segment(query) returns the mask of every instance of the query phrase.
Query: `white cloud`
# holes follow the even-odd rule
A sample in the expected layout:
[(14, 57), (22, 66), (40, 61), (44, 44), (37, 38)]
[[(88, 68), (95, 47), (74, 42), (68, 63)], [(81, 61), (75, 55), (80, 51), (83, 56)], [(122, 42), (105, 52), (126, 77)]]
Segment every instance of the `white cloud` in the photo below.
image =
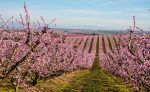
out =
[(75, 14), (85, 15), (89, 16), (87, 15), (100, 16), (106, 16), (104, 15), (109, 16), (107, 15), (114, 16), (123, 16), (121, 17), (126, 16), (135, 16), (133, 15), (148, 17), (150, 13), (144, 9), (127, 9), (129, 8), (125, 9), (115, 10), (110, 11), (106, 11), (102, 10), (104, 11), (93, 9), (66, 9), (65, 12)]
[(79, 14), (92, 15), (101, 15), (103, 13), (98, 12), (100, 11), (89, 9), (67, 9), (64, 11), (71, 13)]

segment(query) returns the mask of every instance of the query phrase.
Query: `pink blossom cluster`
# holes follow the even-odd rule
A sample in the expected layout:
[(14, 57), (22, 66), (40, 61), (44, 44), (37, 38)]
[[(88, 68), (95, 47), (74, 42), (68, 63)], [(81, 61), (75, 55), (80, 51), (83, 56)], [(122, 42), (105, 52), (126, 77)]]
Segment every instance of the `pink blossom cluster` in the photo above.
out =
[(93, 45), (91, 51), (91, 53), (96, 54), (96, 52), (97, 40), (98, 36), (94, 36), (93, 44), (91, 45)]
[(122, 78), (123, 78), (129, 82), (130, 82), (136, 86), (142, 86), (148, 90), (150, 90), (149, 87), (150, 89), (150, 35), (148, 34), (127, 34), (125, 35), (121, 35), (120, 38), (121, 39), (116, 47), (112, 50), (114, 51), (107, 54), (101, 54), (100, 59), (101, 67), (105, 70), (109, 72)]
[(85, 49), (84, 47), (84, 52), (89, 53), (90, 46), (91, 44), (92, 36), (88, 36), (88, 40), (87, 41)]
[(93, 59), (91, 55), (87, 53), (85, 53), (77, 47), (72, 44), (73, 45), (68, 45), (65, 41), (66, 36), (63, 34), (59, 34), (52, 32), (47, 32), (43, 34), (42, 30), (37, 32), (35, 31), (1, 31), (0, 34), (0, 77), (1, 79), (8, 78), (15, 84), (17, 84), (19, 79), (19, 83), (31, 84), (35, 84), (40, 80), (55, 76), (58, 76), (66, 72), (69, 72), (80, 69), (89, 69), (92, 65), (93, 61), (91, 60)]
[[(2, 22), (2, 26), (0, 26), (0, 80), (3, 79), (9, 79), (12, 84), (15, 87), (20, 84), (25, 86), (34, 85), (38, 83), (38, 81), (53, 77), (58, 76), (64, 73), (71, 72), (80, 69), (87, 69), (91, 68), (93, 61), (93, 56), (87, 53), (85, 53), (74, 44), (75, 39), (75, 35), (71, 38), (74, 39), (70, 45), (66, 40), (66, 34), (64, 33), (56, 33), (52, 27), (52, 31), (48, 30), (48, 26), (45, 22), (44, 18), (42, 16), (41, 19), (43, 22), (44, 26), (43, 28), (41, 24), (38, 20), (37, 23), (33, 22), (33, 29), (32, 27), (30, 19), (30, 15), (28, 11), (25, 3), (24, 2), (25, 17), (24, 19), (20, 13), (20, 21), (16, 20), (20, 25), (21, 25), (19, 29), (15, 30), (14, 27), (12, 28), (8, 26), (9, 22), (13, 19), (12, 18), (8, 19), (10, 20), (4, 21), (0, 14), (0, 19)], [(55, 21), (55, 19), (50, 22), (50, 24)]]

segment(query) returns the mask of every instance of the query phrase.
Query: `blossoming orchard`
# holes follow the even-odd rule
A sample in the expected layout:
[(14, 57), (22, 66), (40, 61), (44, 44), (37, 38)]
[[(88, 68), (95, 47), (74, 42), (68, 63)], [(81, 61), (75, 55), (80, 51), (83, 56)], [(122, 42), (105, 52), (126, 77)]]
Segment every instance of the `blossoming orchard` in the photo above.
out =
[[(0, 15), (0, 20), (2, 23), (0, 26), (0, 92), (150, 92), (150, 34), (146, 32), (140, 28), (136, 26), (136, 16), (133, 16), (133, 23), (127, 31), (127, 33), (114, 35), (110, 34), (89, 34), (65, 32), (60, 32), (54, 27), (50, 27), (55, 25), (55, 18), (48, 25), (42, 16), (40, 16), (41, 21), (31, 21), (29, 12), (28, 12), (26, 4), (24, 2), (24, 10), (25, 14), (20, 14), (20, 19), (14, 19), (14, 17), (10, 17), (8, 20), (3, 18), (3, 15)], [(16, 29), (15, 24), (16, 24), (20, 27)]]

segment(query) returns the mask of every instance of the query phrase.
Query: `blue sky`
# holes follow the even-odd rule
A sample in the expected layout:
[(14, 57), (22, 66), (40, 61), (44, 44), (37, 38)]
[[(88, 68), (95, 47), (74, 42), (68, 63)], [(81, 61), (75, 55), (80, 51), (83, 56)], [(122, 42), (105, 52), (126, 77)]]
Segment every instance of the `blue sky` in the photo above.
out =
[(132, 21), (132, 16), (136, 16), (136, 21), (137, 25), (145, 30), (150, 30), (150, 11), (148, 11), (150, 8), (150, 0), (0, 0), (0, 14), (6, 19), (11, 16), (15, 16), (15, 18), (18, 18), (20, 13), (24, 14), (23, 5), (24, 2), (26, 2), (28, 10), (29, 10), (31, 17), (32, 20), (40, 20), (39, 16), (43, 16), (48, 23), (52, 19), (56, 18), (55, 24), (56, 22), (57, 26), (57, 27), (70, 28), (87, 28), (106, 29), (110, 30), (111, 29), (115, 30), (116, 29), (120, 29), (124, 30), (128, 28), (129, 26), (133, 24)]

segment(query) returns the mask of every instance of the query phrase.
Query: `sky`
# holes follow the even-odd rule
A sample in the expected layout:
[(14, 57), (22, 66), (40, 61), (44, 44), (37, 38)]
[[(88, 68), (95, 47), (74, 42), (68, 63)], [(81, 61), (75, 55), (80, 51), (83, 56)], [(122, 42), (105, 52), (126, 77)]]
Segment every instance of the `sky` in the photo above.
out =
[(48, 23), (55, 18), (56, 18), (56, 27), (61, 28), (76, 28), (92, 29), (113, 30), (125, 30), (131, 26), (133, 25), (132, 15), (136, 17), (136, 26), (137, 26), (145, 30), (150, 30), (150, 4), (150, 0), (0, 0), (0, 14), (4, 19), (8, 19), (9, 17), (13, 16), (17, 19), (18, 18), (20, 13), (24, 14), (24, 12), (23, 8), (24, 2), (26, 2), (28, 10), (30, 14), (32, 20), (40, 20), (40, 16), (43, 16), (46, 22)]

